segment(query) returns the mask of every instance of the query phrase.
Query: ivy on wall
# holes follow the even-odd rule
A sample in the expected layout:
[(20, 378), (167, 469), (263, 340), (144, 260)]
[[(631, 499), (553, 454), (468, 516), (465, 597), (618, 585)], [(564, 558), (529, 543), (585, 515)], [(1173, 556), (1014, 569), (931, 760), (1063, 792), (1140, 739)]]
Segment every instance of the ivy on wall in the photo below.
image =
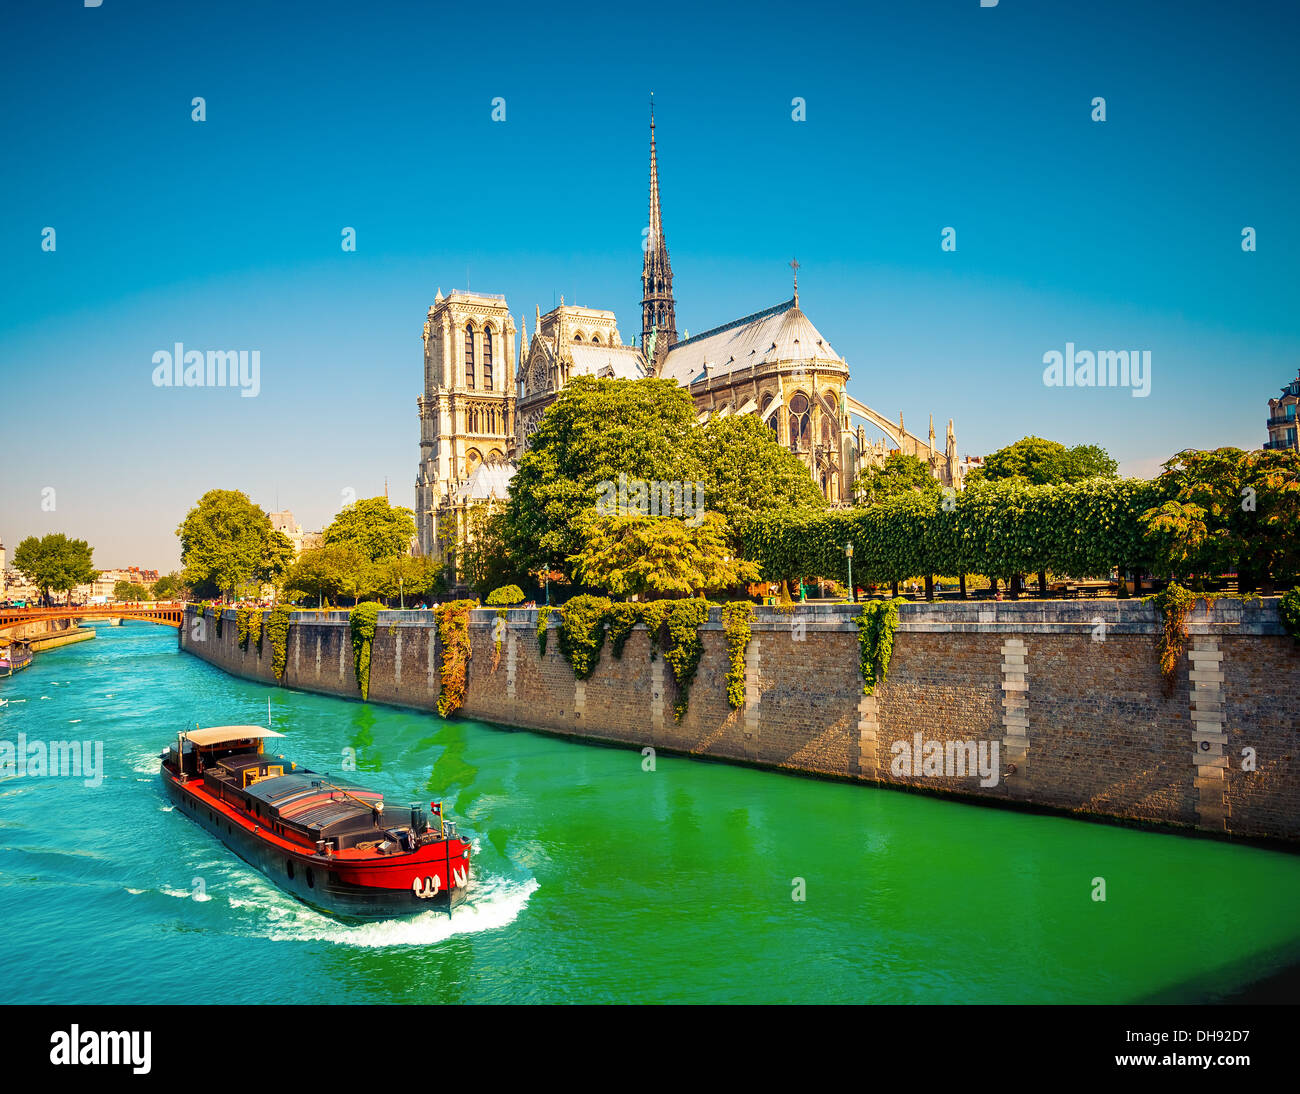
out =
[(376, 630), (377, 616), (382, 605), (372, 601), (356, 605), (349, 613), (349, 625), (354, 656), (355, 675), (362, 700), (368, 700), (370, 665), (373, 641)]
[(278, 606), (268, 611), (265, 623), (265, 630), (271, 640), (272, 648), (272, 666), (276, 681), (282, 680), (287, 661), (287, 639), (290, 626), (290, 610), (283, 606)]
[(674, 707), (674, 718), (679, 723), (688, 708), (689, 694), (703, 650), (699, 629), (708, 619), (709, 603), (702, 599), (667, 601), (671, 605), (666, 622), (669, 638), (668, 645), (664, 652), (664, 659), (672, 671), (678, 692)]
[(877, 684), (884, 682), (892, 656), (894, 637), (898, 621), (898, 604), (894, 599), (879, 601), (871, 601), (865, 604), (861, 613), (855, 620), (859, 635), (860, 657), (860, 667), (864, 683), (863, 692), (867, 695), (872, 695)]
[(640, 605), (627, 602), (616, 602), (611, 605), (606, 616), (607, 635), (615, 658), (621, 660), (626, 642), (640, 619), (638, 609)]
[(539, 656), (544, 657), (546, 653), (548, 634), (548, 624), (550, 615), (553, 609), (549, 607), (540, 607), (538, 611), (537, 636)]
[(1279, 604), (1279, 612), (1282, 623), (1287, 633), (1300, 644), (1300, 585), (1281, 596)]
[[(601, 649), (608, 637), (615, 658), (622, 658), (626, 643), (637, 625), (646, 626), (651, 661), (662, 651), (678, 690), (673, 713), (679, 722), (688, 709), (690, 690), (704, 649), (699, 630), (708, 621), (709, 603), (701, 598), (639, 602), (611, 602), (608, 598), (583, 595), (574, 597), (563, 606), (560, 633), (561, 651), (579, 680), (589, 679), (597, 666)], [(752, 633), (753, 605), (746, 600), (723, 606), (724, 631), (730, 666), (727, 677), (728, 701), (734, 709), (744, 705), (744, 655)], [(539, 611), (539, 653), (545, 653), (543, 622)]]
[(605, 639), (605, 620), (612, 603), (609, 598), (586, 595), (578, 595), (564, 603), (559, 631), (560, 652), (573, 669), (576, 680), (586, 680), (594, 673)]
[(445, 718), (463, 705), (467, 686), (468, 663), (472, 655), (469, 633), (469, 611), (477, 606), (474, 600), (462, 599), (442, 605), (436, 609), (438, 636), (441, 647), (440, 686), (437, 710)]
[(1184, 651), (1187, 639), (1186, 616), (1195, 603), (1197, 595), (1173, 582), (1150, 599), (1161, 615), (1162, 626), (1156, 642), (1161, 672), (1168, 686), (1173, 687), (1178, 663)]
[(728, 702), (733, 709), (738, 709), (744, 704), (745, 692), (745, 655), (752, 631), (753, 604), (748, 601), (738, 601), (723, 605), (721, 611), (725, 642), (729, 660), (729, 668), (727, 676), (727, 688)]
[(663, 632), (674, 601), (668, 600), (644, 602), (636, 605), (638, 621), (646, 627), (649, 640), (649, 658), (652, 662), (656, 660), (657, 650), (666, 649)]

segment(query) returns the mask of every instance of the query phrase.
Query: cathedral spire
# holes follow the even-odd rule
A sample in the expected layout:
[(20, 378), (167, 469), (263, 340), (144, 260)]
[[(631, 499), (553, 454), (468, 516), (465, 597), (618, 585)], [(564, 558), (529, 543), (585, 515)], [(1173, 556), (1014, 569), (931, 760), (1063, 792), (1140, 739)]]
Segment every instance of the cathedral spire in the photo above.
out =
[[(654, 356), (646, 358), (652, 374), (658, 375), (667, 351), (677, 340), (675, 320), (675, 301), (672, 294), (672, 274), (667, 245), (664, 237), (660, 199), (655, 126), (652, 93), (650, 105), (650, 175), (649, 222), (643, 245), (642, 345)], [(658, 332), (652, 341), (651, 332)]]

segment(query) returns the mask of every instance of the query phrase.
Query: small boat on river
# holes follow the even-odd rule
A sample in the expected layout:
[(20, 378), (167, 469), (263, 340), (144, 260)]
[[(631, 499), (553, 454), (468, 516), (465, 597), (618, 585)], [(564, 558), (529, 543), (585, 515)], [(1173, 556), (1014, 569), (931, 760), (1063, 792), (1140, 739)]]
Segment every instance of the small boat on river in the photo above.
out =
[(0, 638), (0, 677), (6, 677), (11, 676), (29, 667), (33, 660), (33, 653), (27, 643), (20, 640), (13, 640)]
[(337, 917), (366, 920), (410, 916), (436, 907), (450, 911), (464, 901), (469, 881), (471, 844), (442, 815), (440, 802), (387, 810), (381, 793), (310, 770), (264, 752), (264, 741), (284, 735), (260, 726), (207, 727), (179, 734), (177, 742), (161, 754), (161, 780), (172, 803), (291, 895)]

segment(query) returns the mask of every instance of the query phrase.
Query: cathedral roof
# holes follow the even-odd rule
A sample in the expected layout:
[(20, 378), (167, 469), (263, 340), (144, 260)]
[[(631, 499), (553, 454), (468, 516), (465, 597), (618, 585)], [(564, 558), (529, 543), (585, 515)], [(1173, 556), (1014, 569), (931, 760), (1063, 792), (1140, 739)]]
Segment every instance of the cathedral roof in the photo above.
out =
[(458, 491), (459, 501), (470, 501), (505, 500), (508, 495), (509, 484), (515, 473), (516, 469), (512, 463), (485, 463), (480, 464), (461, 485)]
[(639, 349), (632, 347), (585, 343), (569, 343), (565, 347), (573, 362), (570, 375), (581, 374), (599, 377), (604, 375), (619, 379), (641, 379), (647, 375), (644, 360)]
[(705, 377), (705, 363), (713, 366), (711, 374), (715, 376), (768, 363), (820, 359), (839, 359), (837, 354), (799, 307), (795, 299), (791, 300), (676, 343), (668, 352), (661, 375), (686, 387)]

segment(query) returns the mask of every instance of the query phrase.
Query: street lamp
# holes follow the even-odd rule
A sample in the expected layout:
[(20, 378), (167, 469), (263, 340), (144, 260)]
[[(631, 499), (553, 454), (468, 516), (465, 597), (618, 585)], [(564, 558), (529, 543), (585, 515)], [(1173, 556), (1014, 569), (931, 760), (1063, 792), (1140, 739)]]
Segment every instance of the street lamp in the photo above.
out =
[(848, 577), (850, 588), (851, 601), (856, 604), (856, 591), (853, 584), (852, 573), (852, 569), (853, 547), (852, 543), (847, 543), (844, 549), (848, 564)]
[(399, 606), (401, 610), (404, 610), (404, 578), (399, 575)]

